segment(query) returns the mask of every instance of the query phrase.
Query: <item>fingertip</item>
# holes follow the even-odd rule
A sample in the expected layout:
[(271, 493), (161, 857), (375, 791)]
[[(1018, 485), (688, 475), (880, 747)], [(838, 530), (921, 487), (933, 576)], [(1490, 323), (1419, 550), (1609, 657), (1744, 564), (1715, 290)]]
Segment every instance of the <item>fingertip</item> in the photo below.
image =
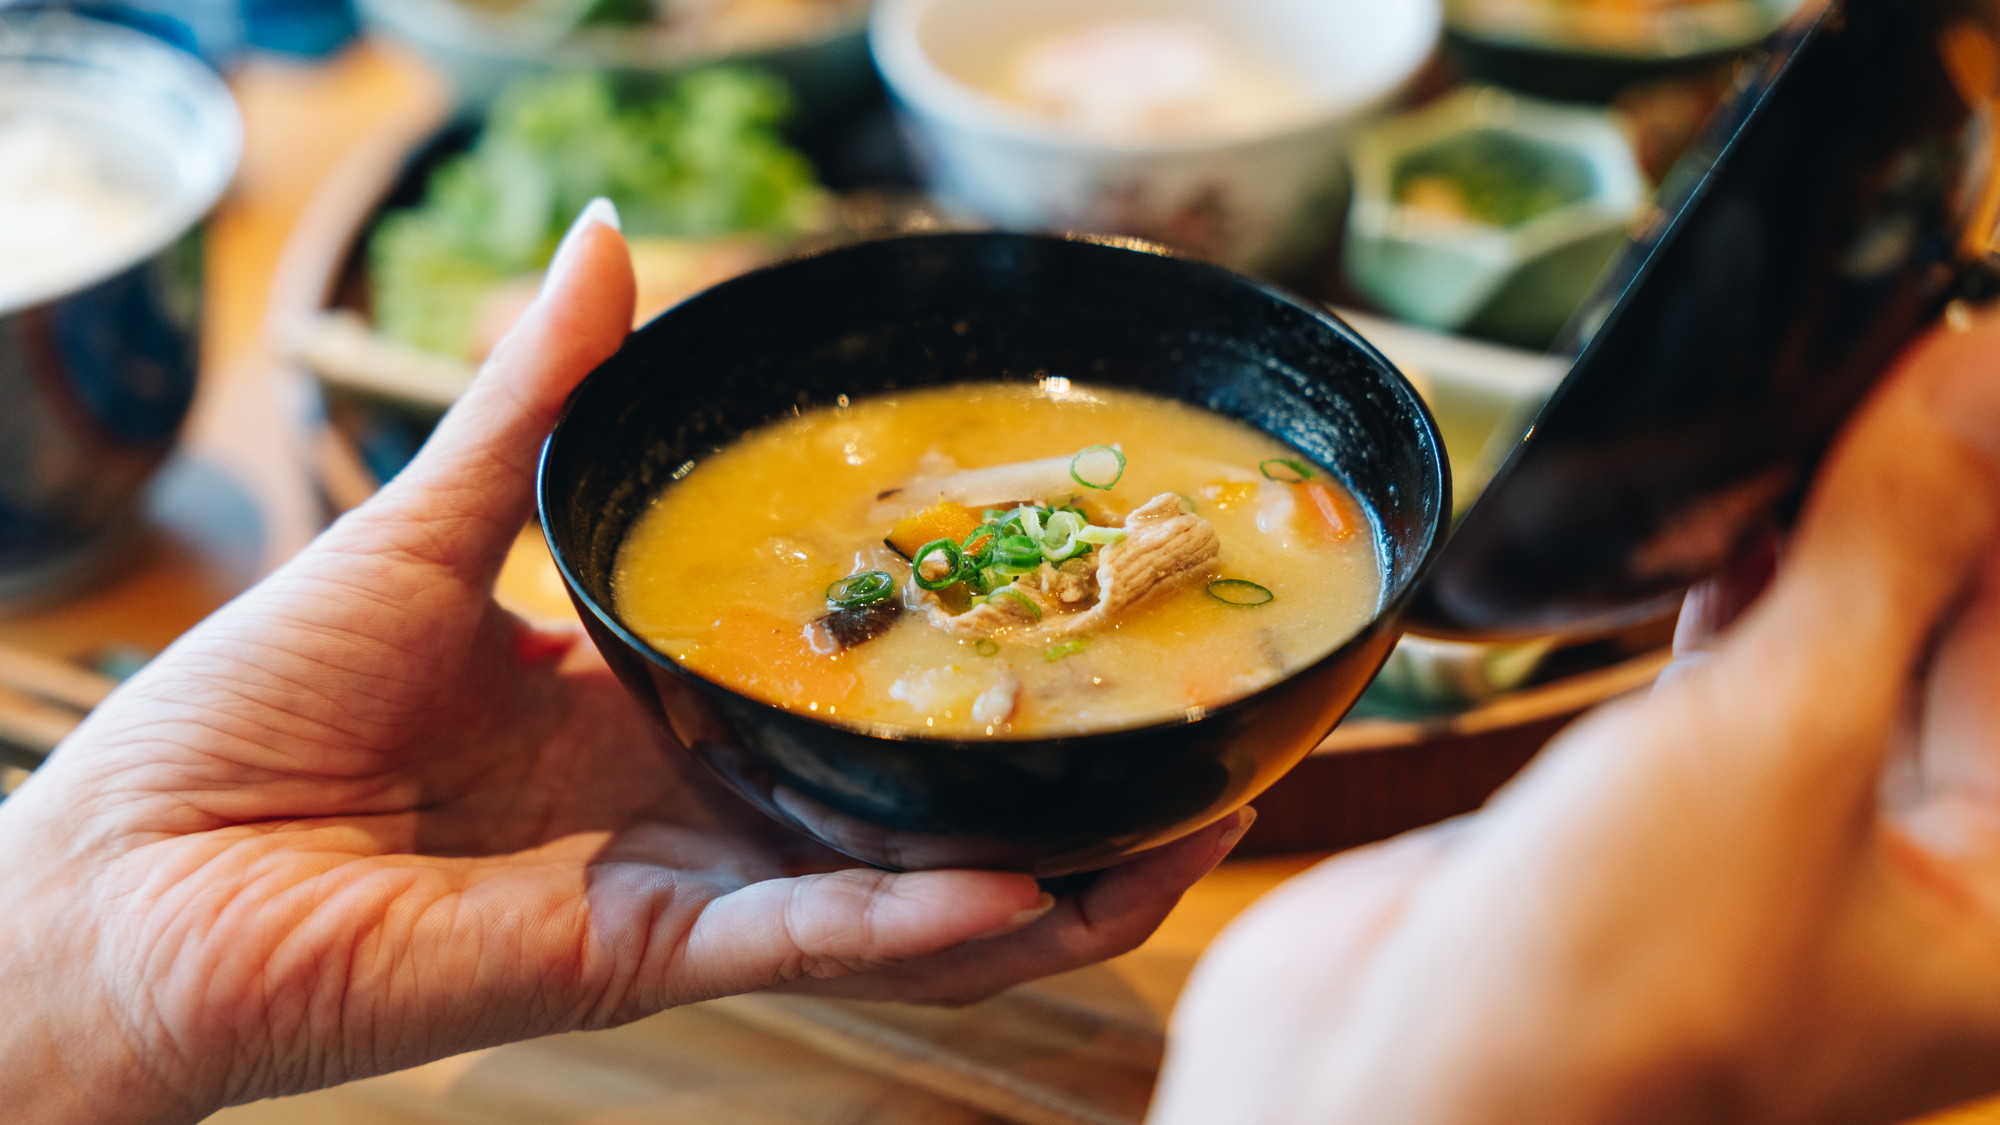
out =
[(532, 507), (533, 469), (541, 446), (570, 394), (588, 374), (618, 351), (630, 331), (637, 286), (629, 253), (609, 204), (586, 209), (559, 248), (540, 294), (496, 348), (468, 390), (448, 412), (411, 465), (370, 504), (394, 526), (473, 526), (477, 534), (451, 537), (440, 560), (478, 583), (489, 584)]
[[(629, 250), (608, 200), (597, 200), (579, 218), (545, 275), (542, 292), (522, 327), (527, 329), (537, 318), (543, 322), (543, 346), (554, 350), (573, 346), (577, 352), (564, 367), (577, 372), (575, 382), (618, 349), (632, 328), (636, 301), (636, 277)], [(599, 203), (608, 214), (593, 213)]]

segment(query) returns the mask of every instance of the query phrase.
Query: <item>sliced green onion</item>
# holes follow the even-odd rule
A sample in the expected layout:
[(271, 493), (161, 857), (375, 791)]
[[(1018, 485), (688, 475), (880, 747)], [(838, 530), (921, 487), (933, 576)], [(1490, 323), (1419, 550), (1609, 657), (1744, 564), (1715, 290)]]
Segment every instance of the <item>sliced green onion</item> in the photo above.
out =
[(1071, 461), (1070, 474), (1077, 483), (1085, 487), (1098, 490), (1110, 490), (1121, 479), (1127, 465), (1127, 459), (1120, 449), (1106, 445), (1089, 446), (1078, 452)]
[(1043, 556), (1049, 561), (1058, 563), (1089, 552), (1091, 545), (1077, 538), (1087, 524), (1083, 518), (1070, 512), (1062, 511), (1051, 515), (1041, 543)]
[[(946, 588), (960, 580), (964, 561), (963, 553), (957, 543), (947, 538), (941, 538), (927, 543), (919, 548), (911, 560), (914, 579), (921, 589), (934, 591)], [(939, 579), (929, 579), (924, 573), (924, 562), (935, 554), (943, 554), (951, 569)]]
[(999, 645), (990, 638), (980, 639), (974, 649), (976, 654), (982, 657), (994, 657), (1000, 650)]
[(1087, 647), (1086, 639), (1076, 638), (1056, 643), (1045, 649), (1044, 658), (1046, 662), (1054, 662), (1084, 651)]
[(1288, 459), (1274, 458), (1260, 463), (1259, 469), (1267, 479), (1287, 483), (1298, 483), (1311, 479), (1316, 475), (1312, 467), (1300, 461)]
[(1231, 607), (1253, 607), (1268, 604), (1275, 599), (1274, 593), (1267, 588), (1255, 583), (1239, 579), (1220, 579), (1208, 583), (1206, 590), (1209, 596)]
[(960, 544), (962, 554), (968, 565), (973, 568), (983, 567), (990, 562), (994, 547), (1002, 533), (1000, 525), (989, 521), (968, 535)]
[(896, 592), (896, 582), (892, 575), (882, 570), (871, 570), (850, 575), (831, 584), (826, 591), (827, 604), (834, 609), (850, 609), (863, 607), (887, 600)]
[(1019, 520), (1019, 525), (1023, 534), (1032, 539), (1040, 540), (1043, 535), (1043, 528), (1040, 509), (1029, 507), (1024, 507), (1018, 510)]
[(993, 549), (993, 566), (1004, 573), (1011, 570), (1029, 572), (1038, 568), (1043, 560), (1041, 545), (1035, 539), (1025, 535), (1007, 535), (999, 538)]
[(1028, 611), (1034, 620), (1039, 621), (1042, 616), (1042, 610), (1036, 602), (1021, 592), (1009, 586), (995, 591), (986, 599), (990, 601), (1004, 597), (1016, 601)]
[(1124, 529), (1094, 526), (1086, 526), (1076, 534), (1079, 541), (1096, 546), (1105, 546), (1116, 543), (1124, 539), (1127, 533)]

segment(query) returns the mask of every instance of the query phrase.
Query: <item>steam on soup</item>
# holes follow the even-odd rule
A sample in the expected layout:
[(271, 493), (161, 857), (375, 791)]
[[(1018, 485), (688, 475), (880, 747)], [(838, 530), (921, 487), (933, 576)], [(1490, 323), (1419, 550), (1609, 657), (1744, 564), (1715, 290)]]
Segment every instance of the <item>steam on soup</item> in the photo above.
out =
[(859, 724), (887, 724), (943, 735), (1024, 737), (1135, 726), (1235, 700), (1332, 651), (1376, 614), (1383, 582), (1370, 518), (1328, 473), (1262, 432), (1197, 408), (1140, 394), (1043, 380), (1040, 386), (977, 384), (911, 392), (808, 413), (749, 434), (683, 473), (636, 522), (615, 562), (614, 597), (619, 616), (653, 647), (713, 681), (772, 704)]

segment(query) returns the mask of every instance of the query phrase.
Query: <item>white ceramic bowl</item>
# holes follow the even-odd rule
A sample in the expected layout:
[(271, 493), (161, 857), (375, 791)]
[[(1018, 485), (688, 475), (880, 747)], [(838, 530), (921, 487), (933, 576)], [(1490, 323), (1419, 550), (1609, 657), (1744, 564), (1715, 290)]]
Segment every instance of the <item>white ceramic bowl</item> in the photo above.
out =
[[(902, 109), (930, 189), (949, 206), (997, 226), (1025, 230), (1081, 230), (1145, 236), (1244, 269), (1279, 269), (1305, 251), (1332, 224), (1344, 174), (1339, 156), (1357, 120), (1388, 102), (1430, 56), (1442, 24), (1437, 0), (882, 0), (871, 21), (872, 54)], [(1037, 40), (1121, 19), (1193, 19), (1242, 55), (1288, 73), (1302, 90), (1297, 111), (1240, 129), (1134, 138), (1092, 134), (984, 91), (995, 70)]]

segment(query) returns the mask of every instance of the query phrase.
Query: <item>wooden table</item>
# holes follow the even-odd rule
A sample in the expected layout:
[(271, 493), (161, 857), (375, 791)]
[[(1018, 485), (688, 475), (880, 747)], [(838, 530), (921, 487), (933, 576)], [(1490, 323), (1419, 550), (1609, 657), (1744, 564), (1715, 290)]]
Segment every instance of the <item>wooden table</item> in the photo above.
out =
[[(1127, 956), (958, 1014), (866, 1007), (833, 1014), (907, 1032), (907, 1042), (811, 1034), (780, 1002), (732, 1000), (671, 1012), (623, 1029), (501, 1047), (316, 1094), (229, 1110), (210, 1119), (216, 1125), (405, 1125), (609, 1123), (967, 1125), (1036, 1117), (1032, 1103), (1001, 1117), (882, 1074), (885, 1058), (934, 1089), (978, 1085), (984, 1068), (1021, 1073), (1107, 1109), (1106, 1121), (1134, 1118), (1144, 1104), (1160, 1030), (1193, 960), (1228, 920), (1259, 895), (1319, 856), (1228, 863), (1195, 888), (1153, 939)], [(248, 128), (245, 168), (212, 225), (206, 371), (184, 445), (153, 491), (151, 530), (122, 574), (84, 598), (0, 619), (0, 642), (76, 659), (118, 644), (154, 652), (303, 546), (325, 521), (310, 465), (303, 386), (278, 360), (267, 322), (274, 287), (296, 286), (304, 272), (281, 263), (287, 236), (321, 183), (344, 163), (398, 153), (437, 121), (444, 93), (430, 72), (395, 51), (364, 45), (324, 68), (256, 63), (237, 78)], [(503, 596), (530, 611), (562, 606), (528, 544), (503, 578)], [(1953, 1124), (2000, 1123), (2000, 1107), (1949, 1118)]]

